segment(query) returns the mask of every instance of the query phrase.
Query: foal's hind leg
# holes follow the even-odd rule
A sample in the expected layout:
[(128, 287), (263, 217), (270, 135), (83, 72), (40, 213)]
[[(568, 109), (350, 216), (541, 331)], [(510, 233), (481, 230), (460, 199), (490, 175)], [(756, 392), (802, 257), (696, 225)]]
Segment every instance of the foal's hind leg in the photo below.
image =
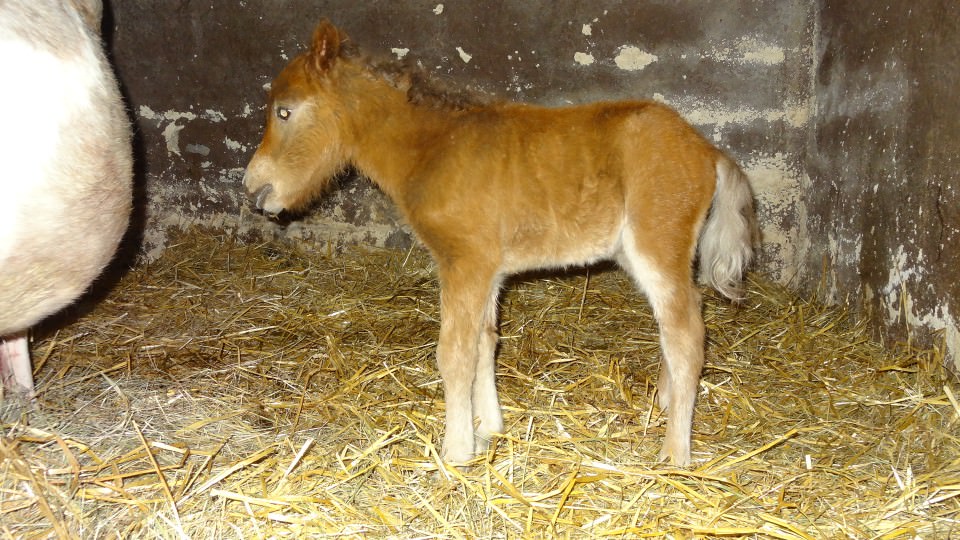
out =
[(690, 461), (690, 441), (695, 400), (703, 361), (704, 330), (700, 309), (700, 296), (693, 283), (689, 264), (677, 259), (670, 263), (657, 262), (654, 258), (643, 255), (633, 242), (625, 243), (619, 262), (648, 297), (659, 324), (661, 347), (663, 358), (658, 392), (660, 396), (659, 402), (668, 412), (665, 440), (659, 458), (668, 459), (677, 466), (687, 466)]
[(686, 284), (678, 284), (671, 298), (661, 299), (665, 304), (659, 311), (657, 316), (660, 322), (661, 346), (663, 353), (663, 364), (660, 370), (665, 371), (666, 393), (661, 403), (666, 403), (668, 418), (665, 440), (660, 455), (661, 460), (669, 459), (678, 466), (687, 466), (690, 461), (690, 442), (695, 401), (703, 364), (704, 330), (700, 310), (700, 294), (689, 280)]

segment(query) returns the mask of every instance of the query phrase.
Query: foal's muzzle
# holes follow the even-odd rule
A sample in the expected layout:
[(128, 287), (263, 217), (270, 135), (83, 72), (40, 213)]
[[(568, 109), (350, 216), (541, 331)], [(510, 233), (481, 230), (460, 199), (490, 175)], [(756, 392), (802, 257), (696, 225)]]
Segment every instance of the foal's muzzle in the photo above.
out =
[(272, 193), (273, 189), (272, 184), (266, 184), (261, 187), (255, 192), (249, 195), (256, 208), (260, 210), (263, 210), (265, 202), (268, 196)]
[(249, 194), (249, 197), (256, 210), (259, 210), (262, 214), (271, 219), (280, 223), (284, 223), (288, 221), (290, 217), (284, 209), (267, 208), (267, 200), (273, 192), (275, 188), (270, 184), (265, 184), (258, 189), (253, 193)]

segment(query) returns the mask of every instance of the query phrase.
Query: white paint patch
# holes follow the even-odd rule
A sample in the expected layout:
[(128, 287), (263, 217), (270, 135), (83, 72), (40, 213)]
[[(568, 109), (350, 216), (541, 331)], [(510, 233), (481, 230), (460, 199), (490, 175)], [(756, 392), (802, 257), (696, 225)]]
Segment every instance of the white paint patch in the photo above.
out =
[(166, 141), (166, 146), (168, 153), (174, 154), (178, 156), (181, 156), (179, 145), (179, 133), (183, 130), (185, 126), (174, 123), (169, 123), (162, 133)]
[(759, 120), (771, 123), (782, 121), (791, 127), (800, 128), (807, 126), (811, 118), (812, 101), (808, 100), (803, 102), (789, 101), (784, 103), (783, 108), (777, 109), (764, 109), (760, 110), (749, 107), (739, 107), (734, 109), (713, 103), (707, 103), (698, 99), (669, 100), (656, 93), (654, 99), (670, 106), (681, 112), (685, 119), (695, 125), (701, 126), (714, 125), (714, 130), (711, 137), (716, 141), (720, 141), (728, 125), (734, 124), (745, 125)]
[(466, 52), (461, 47), (457, 46), (456, 49), (461, 59), (464, 63), (468, 63), (472, 60), (472, 55), (471, 55)]
[(595, 62), (595, 60), (592, 54), (581, 52), (576, 52), (574, 55), (574, 59), (578, 64), (586, 66), (591, 65)]
[(223, 168), (219, 169), (219, 174), (218, 181), (225, 183), (241, 184), (245, 173), (245, 167), (235, 167), (233, 168)]
[(911, 291), (912, 287), (923, 286), (926, 262), (922, 251), (912, 260), (904, 247), (900, 245), (894, 254), (888, 276), (887, 284), (879, 291), (881, 302), (885, 311), (885, 322), (890, 325), (901, 324), (913, 327), (922, 327), (934, 331), (942, 331), (949, 361), (955, 368), (960, 368), (960, 321), (950, 311), (949, 305), (945, 302), (933, 310), (921, 311), (917, 308)]
[(408, 48), (392, 48), (391, 51), (397, 58), (397, 59), (401, 59), (405, 57), (409, 52), (411, 50)]
[(795, 219), (781, 219), (782, 216), (792, 216), (799, 210), (804, 174), (796, 164), (791, 163), (787, 154), (779, 152), (771, 155), (759, 155), (740, 165), (748, 177), (756, 199), (764, 251), (778, 254), (783, 266), (780, 270), (780, 275), (793, 276), (798, 270), (803, 260), (804, 251), (799, 229), (794, 227), (788, 228), (781, 224), (795, 222)]
[(633, 71), (641, 70), (658, 60), (657, 56), (630, 45), (624, 45), (619, 48), (616, 56), (614, 60), (615, 64), (622, 70)]
[(583, 24), (582, 27), (581, 31), (584, 36), (591, 36), (592, 34), (592, 25), (590, 24)]
[(758, 155), (743, 165), (744, 170), (749, 172), (750, 182), (757, 197), (773, 210), (786, 210), (793, 207), (799, 196), (799, 172), (788, 163), (787, 155), (781, 152), (770, 155)]
[(154, 111), (148, 106), (144, 105), (140, 105), (138, 112), (138, 116), (145, 119), (149, 119), (154, 120), (158, 118), (158, 114)]
[[(837, 237), (835, 232), (831, 231), (828, 235), (829, 250), (831, 255), (831, 259), (839, 263), (843, 266), (853, 266), (858, 263), (862, 249), (863, 238), (863, 234), (858, 234), (851, 238)], [(835, 301), (841, 300), (834, 296), (830, 297)]]
[(938, 309), (938, 313), (935, 317), (931, 316), (925, 317), (924, 324), (936, 330), (943, 329), (948, 361), (952, 361), (954, 368), (960, 370), (960, 325), (957, 318), (950, 313), (949, 306), (945, 304)]
[(785, 51), (782, 47), (762, 41), (754, 37), (744, 37), (732, 45), (722, 46), (707, 53), (703, 56), (726, 63), (745, 64), (773, 65), (782, 64), (785, 60)]
[(807, 125), (811, 118), (811, 108), (812, 102), (810, 100), (801, 103), (793, 102), (787, 102), (783, 111), (783, 118), (789, 126), (799, 128)]
[(197, 118), (196, 114), (188, 111), (184, 112), (169, 110), (163, 113), (158, 113), (152, 110), (149, 106), (141, 105), (138, 110), (139, 115), (142, 119), (161, 121), (176, 121), (181, 119), (191, 121)]
[(439, 15), (443, 13), (444, 9), (444, 5), (441, 3), (435, 6), (433, 10), (432, 10), (435, 15)]
[(743, 53), (743, 60), (747, 63), (770, 65), (782, 64), (785, 59), (784, 48), (773, 46), (764, 46), (754, 50), (748, 50)]
[(904, 308), (909, 304), (912, 308), (912, 301), (906, 287), (911, 278), (920, 281), (923, 277), (922, 257), (914, 262), (909, 260), (905, 248), (901, 244), (891, 262), (892, 266), (889, 271), (887, 284), (880, 291), (886, 307), (886, 322), (891, 325), (900, 321), (901, 314), (906, 315), (911, 311)]
[(203, 118), (215, 123), (223, 122), (227, 120), (226, 116), (222, 112), (210, 109), (206, 109), (204, 112)]
[(170, 121), (184, 120), (191, 121), (197, 119), (197, 115), (194, 113), (188, 111), (184, 112), (169, 110), (163, 113), (163, 119)]
[[(152, 110), (149, 106), (141, 105), (138, 110), (138, 113), (141, 118), (155, 121), (159, 127), (165, 122), (170, 122), (162, 131), (166, 144), (167, 151), (178, 156), (182, 155), (180, 150), (179, 133), (183, 130), (185, 126), (178, 123), (179, 120), (192, 121), (197, 119), (197, 114), (188, 111), (184, 112), (169, 110), (163, 113), (158, 113)], [(218, 113), (207, 118), (217, 118)]]
[(246, 152), (248, 147), (240, 142), (233, 140), (228, 137), (224, 138), (224, 144), (226, 148), (232, 151), (239, 152)]

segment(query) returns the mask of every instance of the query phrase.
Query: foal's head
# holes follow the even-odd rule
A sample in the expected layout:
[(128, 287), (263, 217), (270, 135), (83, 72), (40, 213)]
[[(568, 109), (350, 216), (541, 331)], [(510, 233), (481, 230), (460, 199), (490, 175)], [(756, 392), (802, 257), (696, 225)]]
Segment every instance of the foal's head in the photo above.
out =
[(335, 68), (346, 36), (324, 19), (315, 30), (310, 50), (291, 61), (272, 83), (269, 95), (266, 127), (262, 141), (247, 167), (244, 179), (245, 188), (257, 207), (267, 214), (275, 215), (285, 210), (296, 211), (304, 209), (323, 189), (332, 177), (344, 167), (346, 158), (342, 142), (343, 124), (337, 111), (342, 109), (339, 96), (335, 91), (337, 74)]

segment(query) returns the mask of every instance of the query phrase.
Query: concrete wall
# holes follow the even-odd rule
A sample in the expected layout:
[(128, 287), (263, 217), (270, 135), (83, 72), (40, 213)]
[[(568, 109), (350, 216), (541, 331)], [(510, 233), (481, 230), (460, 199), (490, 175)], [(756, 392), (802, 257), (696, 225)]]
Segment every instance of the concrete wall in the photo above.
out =
[(821, 0), (819, 7), (820, 30), (817, 37), (816, 111), (806, 163), (811, 183), (804, 189), (803, 206), (807, 214), (809, 247), (800, 284), (809, 291), (824, 274), (825, 294), (832, 301), (846, 301), (873, 314), (873, 318), (897, 339), (904, 339), (908, 328), (922, 341), (928, 341), (931, 332), (942, 332), (956, 367), (960, 367), (960, 178), (957, 171), (960, 131), (960, 4), (950, 0), (876, 2), (871, 0)]
[(247, 212), (240, 185), (242, 169), (257, 145), (263, 120), (264, 86), (301, 49), (321, 15), (335, 21), (367, 52), (385, 57), (404, 55), (417, 60), (438, 77), (499, 97), (557, 105), (603, 99), (650, 97), (675, 105), (720, 146), (730, 150), (754, 178), (768, 226), (765, 265), (778, 277), (796, 264), (796, 205), (804, 144), (810, 117), (811, 37), (812, 6), (807, 2), (670, 2), (572, 1), (504, 2), (492, 10), (489, 3), (417, 1), (387, 3), (294, 1), (272, 2), (270, 10), (246, 1), (193, 2), (152, 1), (113, 4), (113, 52), (137, 122), (146, 183), (147, 232), (146, 249), (153, 254), (164, 245), (163, 229), (170, 224), (200, 222), (214, 226), (271, 227), (276, 233), (317, 242), (367, 242), (398, 246), (410, 244), (391, 207), (366, 181), (346, 180), (343, 190), (330, 195), (315, 214), (280, 229)]
[[(955, 62), (956, 30), (941, 15), (955, 9), (949, 2), (786, 0), (646, 1), (576, 0), (485, 2), (306, 0), (192, 2), (188, 0), (155, 0), (147, 2), (113, 2), (106, 27), (115, 62), (138, 128), (142, 246), (148, 258), (162, 252), (168, 227), (195, 224), (298, 239), (318, 244), (359, 242), (405, 248), (413, 241), (388, 201), (364, 179), (348, 178), (308, 216), (282, 227), (248, 211), (240, 184), (243, 168), (257, 145), (263, 120), (264, 86), (303, 46), (320, 16), (329, 17), (369, 54), (415, 59), (438, 78), (495, 96), (554, 106), (602, 99), (653, 98), (672, 105), (744, 166), (757, 193), (764, 237), (760, 268), (775, 279), (805, 291), (815, 290), (825, 272), (829, 298), (871, 308), (893, 329), (905, 324), (956, 329), (955, 285), (956, 180), (948, 169), (954, 146), (957, 130), (937, 103), (956, 104), (949, 94), (953, 75), (929, 61)], [(890, 309), (905, 302), (913, 307), (904, 314)]]

